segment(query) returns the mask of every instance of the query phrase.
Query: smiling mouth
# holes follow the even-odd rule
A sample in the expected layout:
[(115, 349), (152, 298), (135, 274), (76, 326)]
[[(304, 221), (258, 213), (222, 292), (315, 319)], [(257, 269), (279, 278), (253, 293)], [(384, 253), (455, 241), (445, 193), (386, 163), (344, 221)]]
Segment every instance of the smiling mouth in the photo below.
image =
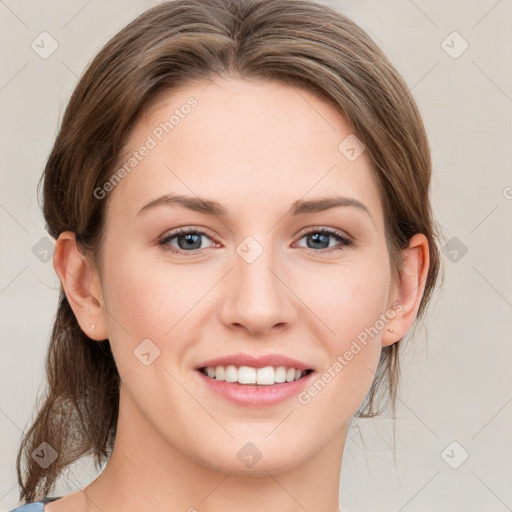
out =
[(226, 365), (228, 366), (204, 367), (198, 368), (198, 371), (207, 377), (215, 381), (219, 381), (246, 386), (270, 386), (282, 384), (287, 384), (301, 379), (312, 373), (313, 369), (299, 370), (294, 368), (269, 366), (261, 368), (256, 368), (245, 366)]

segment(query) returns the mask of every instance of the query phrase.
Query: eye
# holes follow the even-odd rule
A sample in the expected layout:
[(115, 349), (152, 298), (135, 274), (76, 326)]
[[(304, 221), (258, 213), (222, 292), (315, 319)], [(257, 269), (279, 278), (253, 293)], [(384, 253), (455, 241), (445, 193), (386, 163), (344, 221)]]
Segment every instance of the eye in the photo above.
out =
[[(186, 253), (191, 253), (196, 254), (201, 251), (200, 245), (202, 237), (209, 238), (207, 233), (203, 231), (195, 229), (179, 229), (163, 237), (159, 242), (159, 244), (163, 250), (181, 254)], [(178, 247), (176, 247), (170, 242), (176, 239)]]
[[(304, 233), (301, 239), (306, 238), (308, 245), (307, 249), (311, 251), (323, 253), (341, 250), (345, 248), (353, 246), (353, 241), (338, 231), (330, 228), (319, 228), (317, 229), (313, 229)], [(339, 243), (329, 247), (329, 238), (333, 239)]]
[[(211, 239), (208, 232), (192, 228), (185, 229), (181, 228), (166, 235), (158, 242), (163, 250), (179, 254), (199, 254), (204, 247), (200, 247), (202, 238)], [(314, 253), (322, 253), (331, 252), (335, 250), (343, 250), (344, 248), (353, 246), (353, 241), (348, 238), (338, 231), (330, 228), (316, 228), (304, 233), (300, 239), (306, 238), (308, 243), (312, 243), (312, 247), (306, 248)], [(339, 243), (329, 247), (329, 238), (333, 239)], [(176, 239), (178, 247), (171, 243)]]

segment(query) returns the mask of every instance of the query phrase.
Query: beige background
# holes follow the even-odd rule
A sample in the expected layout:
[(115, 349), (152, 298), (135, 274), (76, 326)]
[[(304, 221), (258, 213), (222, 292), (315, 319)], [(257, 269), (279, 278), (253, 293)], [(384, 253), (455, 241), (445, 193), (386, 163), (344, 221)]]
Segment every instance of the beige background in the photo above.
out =
[[(433, 187), (434, 209), (449, 245), (442, 262), (446, 269), (445, 288), (436, 296), (424, 330), (419, 329), (417, 338), (407, 344), (402, 366), (402, 382), (398, 395), (397, 452), (394, 458), (389, 417), (360, 422), (347, 441), (340, 489), (341, 505), (351, 512), (373, 511), (412, 512), (430, 511), (471, 512), (512, 510), (512, 235), (512, 60), (512, 0), (329, 1), (358, 22), (381, 46), (409, 84), (423, 114), (433, 150), (435, 173)], [(97, 0), (0, 1), (0, 31), (2, 35), (0, 83), (1, 130), (0, 225), (2, 235), (0, 271), (1, 372), (0, 418), (1, 454), (0, 477), (0, 510), (5, 511), (17, 505), (15, 458), (20, 436), (32, 415), (36, 393), (44, 388), (43, 365), (49, 333), (57, 302), (57, 283), (51, 261), (40, 261), (32, 250), (44, 235), (42, 218), (36, 200), (36, 186), (54, 139), (63, 111), (78, 76), (104, 43), (137, 14), (156, 2), (138, 0), (101, 2)], [(54, 494), (63, 496), (95, 478), (88, 460), (76, 465)], [(43, 59), (30, 45), (45, 30), (59, 45), (51, 55)], [(44, 48), (51, 49), (49, 38)]]

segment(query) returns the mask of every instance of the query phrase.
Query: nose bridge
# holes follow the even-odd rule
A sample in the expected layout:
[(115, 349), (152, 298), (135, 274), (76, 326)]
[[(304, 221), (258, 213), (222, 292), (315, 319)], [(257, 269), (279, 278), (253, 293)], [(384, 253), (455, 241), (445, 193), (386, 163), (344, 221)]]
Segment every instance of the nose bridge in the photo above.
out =
[(271, 269), (275, 268), (276, 257), (274, 248), (272, 247), (271, 236), (267, 236), (263, 241), (261, 236), (259, 241), (252, 236), (248, 236), (236, 247), (235, 268), (235, 272), (238, 283), (239, 299), (242, 301), (249, 301), (253, 308), (260, 309), (262, 305), (267, 308), (278, 299), (278, 295), (283, 291), (276, 288), (283, 287)]
[(272, 236), (260, 237), (259, 241), (254, 236), (248, 236), (237, 245), (233, 257), (233, 270), (230, 274), (230, 285), (224, 305), (225, 321), (243, 325), (252, 332), (261, 331), (271, 328), (277, 324), (286, 323), (291, 320), (292, 305), (290, 302), (289, 291), (283, 282), (278, 269), (283, 267), (278, 263), (279, 256), (272, 244)]

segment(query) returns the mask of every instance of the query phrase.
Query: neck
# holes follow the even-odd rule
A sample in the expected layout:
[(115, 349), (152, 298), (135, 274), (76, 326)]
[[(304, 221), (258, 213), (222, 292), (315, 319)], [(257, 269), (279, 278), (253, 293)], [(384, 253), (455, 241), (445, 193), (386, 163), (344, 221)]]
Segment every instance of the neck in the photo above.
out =
[(169, 508), (191, 512), (239, 512), (241, 504), (246, 511), (258, 511), (267, 509), (271, 503), (273, 512), (303, 512), (308, 509), (320, 512), (338, 512), (339, 486), (342, 457), (346, 435), (346, 426), (318, 452), (294, 466), (283, 470), (266, 471), (260, 464), (260, 470), (251, 474), (228, 471), (223, 472), (193, 459), (180, 451), (180, 446), (174, 446), (138, 414), (133, 404), (127, 400), (121, 400), (115, 446), (111, 458), (100, 475), (86, 488), (87, 512), (102, 512), (151, 510), (155, 512), (167, 512)]

